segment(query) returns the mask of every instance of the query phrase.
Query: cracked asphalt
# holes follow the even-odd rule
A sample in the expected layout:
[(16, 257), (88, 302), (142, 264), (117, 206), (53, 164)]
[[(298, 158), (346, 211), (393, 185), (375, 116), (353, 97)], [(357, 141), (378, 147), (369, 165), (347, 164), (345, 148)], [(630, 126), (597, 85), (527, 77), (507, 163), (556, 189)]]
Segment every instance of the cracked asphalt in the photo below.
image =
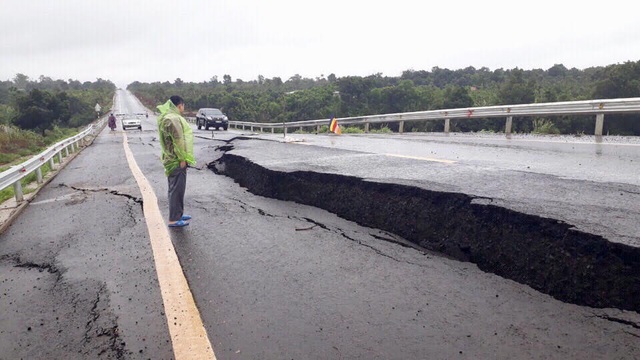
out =
[[(576, 359), (640, 359), (640, 314), (632, 311), (594, 308), (565, 303), (516, 282), (479, 270), (477, 266), (417, 246), (390, 232), (366, 227), (311, 206), (253, 195), (230, 178), (210, 171), (205, 165), (221, 157), (229, 141), (240, 133), (195, 131), (197, 166), (188, 172), (186, 206), (193, 219), (189, 227), (171, 230), (173, 243), (218, 359)], [(0, 235), (0, 359), (28, 358), (33, 359), (172, 359), (173, 355), (141, 203), (141, 196), (124, 158), (121, 133), (106, 130), (45, 188), (4, 234)], [(159, 148), (152, 118), (143, 120), (143, 131), (127, 131), (129, 144), (138, 164), (154, 188), (163, 214), (167, 215), (166, 180), (159, 162)], [(125, 108), (136, 110), (137, 103), (121, 92), (117, 101)], [(352, 151), (326, 150), (326, 158), (343, 156), (350, 162)], [(256, 147), (252, 156), (267, 155), (265, 148)]]
[[(497, 199), (472, 197), (460, 192), (434, 191), (426, 187), (395, 184), (336, 174), (323, 174), (311, 171), (277, 171), (253, 161), (252, 150), (256, 148), (273, 156), (284, 157), (290, 145), (271, 142), (267, 144), (242, 140), (219, 160), (209, 165), (214, 171), (231, 177), (254, 194), (308, 205), (324, 209), (361, 225), (385, 230), (401, 236), (413, 243), (463, 261), (473, 262), (483, 270), (523, 283), (563, 301), (597, 307), (613, 307), (636, 311), (640, 310), (640, 248), (617, 242), (578, 229), (559, 218), (549, 218), (519, 212), (497, 205)], [(314, 147), (306, 147), (291, 157), (298, 160), (301, 154), (315, 158), (323, 157), (323, 152)], [(521, 178), (521, 191), (530, 180), (526, 175)], [(628, 219), (629, 231), (638, 226), (632, 219)], [(601, 209), (597, 213), (616, 213), (608, 209)], [(573, 199), (557, 199), (571, 205)], [(603, 220), (596, 218), (592, 225), (598, 225)], [(507, 203), (513, 199), (503, 198), (500, 202)], [(622, 202), (619, 211), (627, 210)], [(249, 157), (235, 155), (236, 151)]]
[(172, 354), (150, 248), (136, 184), (124, 162), (121, 138), (103, 133), (92, 146), (86, 149), (41, 192), (0, 238), (1, 268), (0, 285), (4, 308), (0, 317), (0, 359), (28, 358), (35, 359), (54, 358), (77, 359), (110, 358), (114, 359), (137, 358), (170, 359)]

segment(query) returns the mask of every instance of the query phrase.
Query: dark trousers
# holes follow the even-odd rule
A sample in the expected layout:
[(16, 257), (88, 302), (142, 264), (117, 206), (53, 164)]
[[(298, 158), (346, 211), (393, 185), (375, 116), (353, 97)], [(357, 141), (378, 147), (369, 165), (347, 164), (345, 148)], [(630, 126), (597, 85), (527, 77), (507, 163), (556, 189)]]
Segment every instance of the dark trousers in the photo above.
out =
[(184, 209), (184, 198), (186, 187), (186, 181), (187, 169), (178, 167), (168, 177), (168, 190), (169, 212), (169, 221), (177, 221), (181, 219)]

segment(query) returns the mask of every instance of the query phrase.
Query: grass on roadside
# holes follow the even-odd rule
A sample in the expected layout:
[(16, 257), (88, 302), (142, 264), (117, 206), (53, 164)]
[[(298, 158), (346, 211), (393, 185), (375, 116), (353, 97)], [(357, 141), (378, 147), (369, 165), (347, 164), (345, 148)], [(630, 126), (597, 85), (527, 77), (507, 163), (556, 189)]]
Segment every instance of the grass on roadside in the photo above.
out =
[[(21, 182), (23, 193), (25, 195), (35, 191), (36, 189), (32, 187), (28, 187), (28, 185), (37, 181), (37, 175), (35, 171), (22, 178)], [(10, 186), (0, 191), (0, 203), (1, 203), (15, 196), (14, 187)], [(41, 168), (43, 178), (52, 171), (48, 161)], [(59, 162), (57, 155), (54, 159), (54, 163), (58, 164)]]
[(394, 132), (389, 128), (390, 127), (385, 126), (379, 129), (372, 129), (371, 128), (370, 133), (375, 134), (389, 134)]
[(46, 144), (43, 137), (31, 131), (22, 130), (15, 127), (5, 125), (0, 127), (0, 164), (8, 164), (20, 159), (39, 152)]
[(536, 119), (532, 120), (533, 126), (532, 134), (560, 134), (560, 131), (552, 121), (548, 119), (543, 118), (541, 119)]
[[(320, 134), (329, 133), (329, 127), (326, 125), (322, 125), (316, 133), (316, 129), (307, 128), (303, 129), (299, 129), (299, 128), (291, 133), (298, 134)], [(343, 134), (362, 134), (366, 132), (361, 126), (355, 125), (353, 126), (346, 126), (341, 128)], [(369, 133), (376, 134), (389, 134), (394, 132), (386, 126), (383, 127), (378, 129), (370, 129)]]
[(366, 132), (358, 126), (349, 126), (351, 127), (346, 127), (342, 128), (342, 133), (345, 134), (362, 134)]
[(72, 128), (61, 128), (57, 126), (50, 130), (47, 130), (45, 137), (31, 131), (21, 129), (11, 126), (0, 126), (0, 171), (4, 171), (13, 165), (16, 165), (25, 161), (36, 155), (50, 146), (59, 141), (78, 134), (78, 129)]

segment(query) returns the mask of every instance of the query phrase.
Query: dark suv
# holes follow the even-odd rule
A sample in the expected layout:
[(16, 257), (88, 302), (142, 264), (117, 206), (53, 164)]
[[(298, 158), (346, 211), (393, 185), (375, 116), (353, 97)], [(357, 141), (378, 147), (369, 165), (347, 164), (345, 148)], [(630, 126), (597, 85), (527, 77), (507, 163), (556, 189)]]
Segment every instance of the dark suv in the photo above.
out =
[(196, 123), (199, 130), (203, 127), (208, 131), (210, 127), (214, 127), (217, 129), (222, 128), (227, 131), (228, 127), (228, 119), (226, 115), (222, 113), (219, 109), (213, 108), (200, 108), (196, 116)]

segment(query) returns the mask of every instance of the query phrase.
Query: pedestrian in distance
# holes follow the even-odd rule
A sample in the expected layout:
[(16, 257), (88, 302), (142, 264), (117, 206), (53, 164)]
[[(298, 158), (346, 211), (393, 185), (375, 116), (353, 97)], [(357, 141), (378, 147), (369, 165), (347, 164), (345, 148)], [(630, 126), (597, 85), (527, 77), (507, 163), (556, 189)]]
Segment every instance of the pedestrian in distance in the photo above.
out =
[(180, 96), (174, 95), (164, 104), (158, 106), (160, 114), (157, 120), (160, 142), (162, 151), (161, 158), (168, 181), (169, 220), (168, 227), (183, 227), (189, 225), (190, 216), (184, 214), (184, 199), (186, 187), (187, 166), (196, 164), (193, 149), (193, 133), (190, 126), (181, 114), (184, 110), (184, 101)]
[(116, 118), (113, 113), (111, 113), (108, 119), (108, 125), (111, 129), (111, 131), (114, 131), (116, 127)]

